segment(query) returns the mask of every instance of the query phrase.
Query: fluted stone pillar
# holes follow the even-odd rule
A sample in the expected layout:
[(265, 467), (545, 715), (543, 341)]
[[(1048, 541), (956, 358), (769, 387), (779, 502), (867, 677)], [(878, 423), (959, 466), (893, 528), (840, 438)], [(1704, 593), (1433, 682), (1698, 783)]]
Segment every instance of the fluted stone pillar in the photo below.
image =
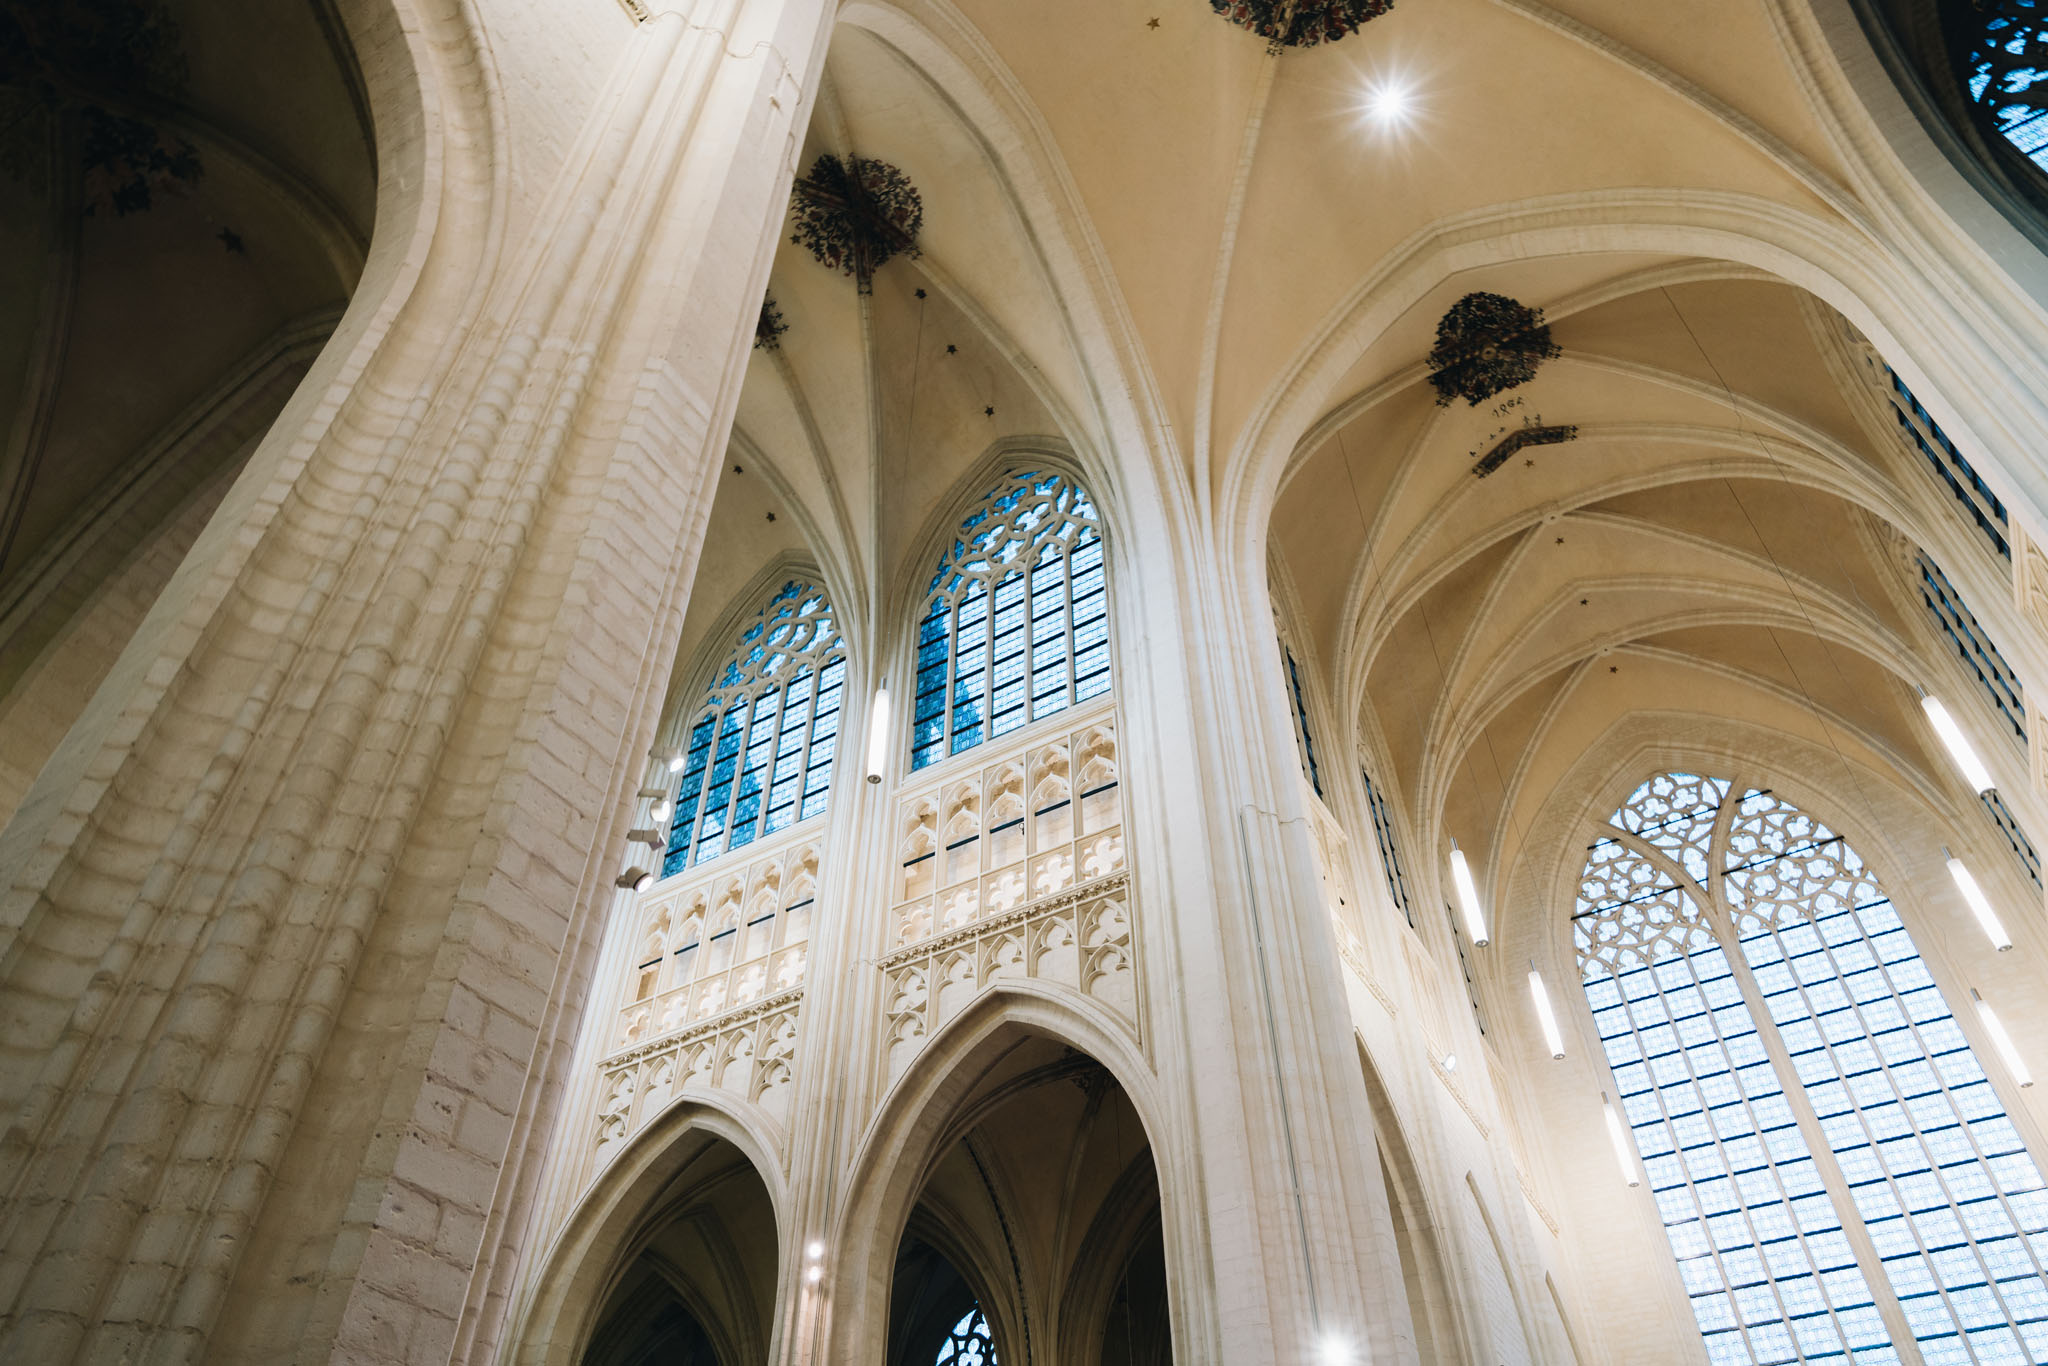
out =
[(621, 24), (618, 59), (532, 214), (507, 213), (522, 151), (502, 117), (489, 44), (466, 27), (478, 7), (399, 0), (355, 35), (379, 104), (384, 196), (371, 268), (349, 318), (0, 840), (0, 1182), (0, 1360), (444, 1360), (488, 1357), (574, 1015), (660, 701), (829, 21), (829, 0), (691, 0)]

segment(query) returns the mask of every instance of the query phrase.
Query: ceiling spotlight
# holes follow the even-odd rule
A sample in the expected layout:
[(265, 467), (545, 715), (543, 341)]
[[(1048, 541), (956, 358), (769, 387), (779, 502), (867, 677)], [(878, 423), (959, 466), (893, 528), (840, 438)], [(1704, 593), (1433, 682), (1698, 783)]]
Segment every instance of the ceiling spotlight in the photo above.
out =
[(1346, 1366), (1355, 1361), (1355, 1354), (1348, 1340), (1334, 1333), (1325, 1335), (1318, 1345), (1317, 1358), (1319, 1366)]
[(1419, 102), (1413, 84), (1398, 76), (1387, 76), (1373, 81), (1365, 87), (1359, 109), (1365, 118), (1382, 130), (1403, 128), (1414, 120), (1418, 112)]
[(810, 1283), (815, 1284), (822, 1280), (824, 1273), (824, 1269), (821, 1265), (813, 1264), (807, 1269), (806, 1278)]
[(670, 756), (667, 762), (668, 772), (672, 774), (680, 772), (684, 765), (685, 759), (683, 753), (679, 752)]
[(654, 882), (654, 874), (648, 870), (637, 868), (630, 868), (616, 879), (616, 887), (639, 892), (645, 891)]
[(1412, 94), (1405, 85), (1393, 82), (1382, 84), (1370, 94), (1368, 106), (1372, 116), (1384, 122), (1399, 122), (1407, 117), (1412, 107)]
[(806, 1247), (806, 1256), (813, 1261), (821, 1260), (824, 1254), (825, 1248), (822, 1241), (813, 1241)]

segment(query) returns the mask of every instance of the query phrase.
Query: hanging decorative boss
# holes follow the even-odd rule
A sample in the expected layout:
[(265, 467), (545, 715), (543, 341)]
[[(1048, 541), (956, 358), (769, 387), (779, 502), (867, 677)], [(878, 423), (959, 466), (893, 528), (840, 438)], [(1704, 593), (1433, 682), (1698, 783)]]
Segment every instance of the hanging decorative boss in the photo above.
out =
[(1498, 294), (1477, 292), (1465, 296), (1451, 307), (1438, 324), (1436, 345), (1429, 354), (1430, 377), (1440, 407), (1462, 397), (1474, 406), (1533, 378), (1542, 362), (1561, 353), (1543, 319), (1543, 311)]
[(921, 196), (904, 173), (893, 164), (855, 156), (845, 161), (826, 153), (793, 187), (794, 243), (806, 247), (823, 265), (854, 277), (861, 293), (870, 293), (874, 272), (896, 255), (918, 256), (917, 235), (923, 225)]
[(788, 330), (788, 325), (771, 293), (764, 298), (757, 324), (754, 348), (769, 351), (779, 350), (781, 338)]
[(1394, 0), (1209, 0), (1216, 13), (1266, 39), (1273, 48), (1310, 46), (1339, 40), (1358, 30), (1364, 23), (1390, 11)]

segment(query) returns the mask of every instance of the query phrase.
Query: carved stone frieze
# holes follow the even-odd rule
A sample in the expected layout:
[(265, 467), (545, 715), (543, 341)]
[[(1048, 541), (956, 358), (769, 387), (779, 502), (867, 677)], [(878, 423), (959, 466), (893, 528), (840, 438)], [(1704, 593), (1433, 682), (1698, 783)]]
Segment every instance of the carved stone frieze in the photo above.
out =
[(802, 988), (774, 995), (672, 1035), (636, 1045), (612, 1055), (600, 1064), (601, 1081), (595, 1140), (598, 1162), (667, 1107), (684, 1089), (723, 1090), (757, 1103), (779, 1120), (785, 1117), (797, 1044)]
[(1138, 1030), (1136, 966), (1128, 898), (1128, 873), (1119, 872), (991, 918), (971, 923), (896, 950), (879, 961), (886, 982), (883, 1000), (887, 1076), (898, 1077), (930, 1035), (961, 1011), (980, 992), (1006, 976), (1063, 982), (1105, 1003)]

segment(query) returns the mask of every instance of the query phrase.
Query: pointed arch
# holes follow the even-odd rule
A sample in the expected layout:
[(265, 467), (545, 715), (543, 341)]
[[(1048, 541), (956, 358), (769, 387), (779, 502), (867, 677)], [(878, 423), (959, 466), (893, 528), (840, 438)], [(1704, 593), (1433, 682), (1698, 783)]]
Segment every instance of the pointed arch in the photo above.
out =
[[(1160, 1119), (1164, 1102), (1151, 1071), (1123, 1025), (1092, 1002), (1042, 982), (1020, 980), (987, 989), (933, 1036), (892, 1087), (861, 1141), (844, 1187), (847, 1194), (834, 1220), (845, 1258), (836, 1278), (830, 1357), (853, 1360), (867, 1344), (886, 1340), (888, 1291), (897, 1245), (935, 1163), (1003, 1098), (975, 1094), (989, 1069), (1019, 1045), (1036, 1041), (1058, 1043), (1093, 1060), (1124, 1093), (1143, 1128), (1160, 1184), (1165, 1259), (1169, 1284), (1179, 1284), (1194, 1234), (1173, 1193), (1190, 1161)], [(1170, 1300), (1171, 1331), (1176, 1345), (1196, 1341), (1183, 1296)]]
[[(761, 1108), (729, 1094), (686, 1089), (673, 1104), (623, 1145), (590, 1185), (545, 1253), (507, 1343), (506, 1359), (524, 1366), (570, 1366), (582, 1360), (608, 1301), (644, 1247), (655, 1214), (687, 1186), (693, 1166), (721, 1144), (737, 1151), (767, 1192), (778, 1247), (788, 1246), (788, 1195), (778, 1154), (784, 1145), (781, 1129)], [(787, 1294), (793, 1282), (785, 1257), (779, 1257), (777, 1298)]]
[(763, 604), (717, 639), (732, 642), (702, 685), (701, 699), (677, 718), (666, 806), (667, 841), (661, 876), (667, 877), (825, 812), (845, 709), (848, 657), (844, 635), (829, 595), (815, 575), (789, 569)]
[(1991, 1361), (2048, 1347), (2048, 1269), (2029, 1244), (2048, 1227), (2048, 1188), (1978, 1055), (1876, 874), (1843, 836), (1782, 796), (1753, 782), (1677, 771), (1656, 773), (1633, 788), (1590, 846), (1573, 919), (1584, 988), (1619, 1102), (1709, 1354), (1719, 1359), (1828, 1359), (1832, 1353), (1886, 1360), (1902, 1329), (1943, 1360)]
[(1476, 1357), (1468, 1348), (1465, 1327), (1447, 1295), (1453, 1285), (1442, 1246), (1440, 1218), (1432, 1206), (1403, 1123), (1361, 1034), (1354, 1039), (1374, 1125), (1374, 1137), (1395, 1230), (1397, 1248), (1417, 1356), (1422, 1366), (1444, 1366)]
[(910, 696), (910, 768), (918, 770), (1107, 693), (1111, 690), (1110, 596), (1103, 520), (1085, 484), (1061, 464), (1020, 454), (1004, 461), (973, 501), (954, 513), (926, 566), (934, 566), (917, 610)]

